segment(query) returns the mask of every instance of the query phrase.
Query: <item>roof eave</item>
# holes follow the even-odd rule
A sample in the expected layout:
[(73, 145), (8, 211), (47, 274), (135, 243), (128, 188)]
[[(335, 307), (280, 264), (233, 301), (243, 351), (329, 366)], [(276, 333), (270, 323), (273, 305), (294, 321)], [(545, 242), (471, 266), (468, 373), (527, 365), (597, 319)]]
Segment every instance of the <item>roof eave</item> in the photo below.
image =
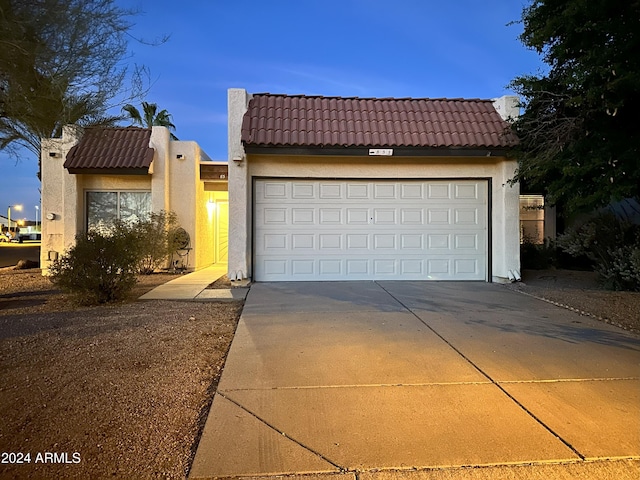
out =
[(273, 145), (249, 145), (244, 146), (246, 154), (280, 155), (297, 156), (351, 156), (378, 157), (378, 155), (370, 154), (370, 149), (387, 149), (392, 150), (392, 155), (382, 155), (383, 158), (388, 156), (401, 157), (507, 157), (510, 147), (505, 146), (485, 147), (405, 147), (373, 146), (369, 147), (359, 146), (342, 147), (338, 146), (295, 146)]
[(114, 168), (92, 168), (72, 167), (67, 169), (70, 174), (81, 174), (104, 175), (150, 175), (150, 167), (136, 167)]

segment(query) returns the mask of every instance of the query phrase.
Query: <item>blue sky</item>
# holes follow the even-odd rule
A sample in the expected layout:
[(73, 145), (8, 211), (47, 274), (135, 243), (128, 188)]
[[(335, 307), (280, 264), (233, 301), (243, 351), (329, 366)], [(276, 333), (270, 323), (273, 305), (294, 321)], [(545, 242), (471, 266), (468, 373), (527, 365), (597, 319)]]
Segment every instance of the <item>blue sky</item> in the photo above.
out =
[[(131, 41), (129, 62), (146, 65), (150, 69), (152, 86), (146, 99), (171, 112), (180, 140), (196, 140), (212, 159), (227, 159), (227, 88), (244, 88), (253, 93), (272, 93), (368, 97), (495, 98), (508, 93), (507, 84), (517, 75), (537, 72), (544, 67), (538, 56), (524, 47), (517, 38), (522, 29), (521, 25), (506, 25), (520, 18), (526, 0), (460, 0), (448, 2), (424, 0), (190, 0), (179, 2), (164, 0), (116, 0), (120, 6), (137, 9), (142, 12), (133, 18), (132, 35), (149, 41), (170, 34), (169, 42), (155, 47)], [(0, 214), (5, 215), (8, 204), (24, 204), (25, 210), (17, 215), (33, 219), (39, 199), (39, 182), (36, 177), (37, 160), (28, 154), (18, 163), (0, 152)]]

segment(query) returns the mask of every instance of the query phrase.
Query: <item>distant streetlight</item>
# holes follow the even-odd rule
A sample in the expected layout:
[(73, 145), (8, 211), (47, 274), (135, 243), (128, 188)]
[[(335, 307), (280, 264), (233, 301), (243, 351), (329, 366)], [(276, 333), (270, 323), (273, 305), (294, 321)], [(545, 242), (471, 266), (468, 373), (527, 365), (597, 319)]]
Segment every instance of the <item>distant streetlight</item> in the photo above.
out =
[[(22, 210), (22, 206), (21, 204), (18, 204), (14, 205), (9, 205), (8, 208), (8, 216), (7, 214), (8, 222), (8, 227), (10, 230), (11, 226), (11, 208), (13, 208), (17, 211), (21, 211)], [(15, 222), (16, 224), (18, 223), (16, 222)]]

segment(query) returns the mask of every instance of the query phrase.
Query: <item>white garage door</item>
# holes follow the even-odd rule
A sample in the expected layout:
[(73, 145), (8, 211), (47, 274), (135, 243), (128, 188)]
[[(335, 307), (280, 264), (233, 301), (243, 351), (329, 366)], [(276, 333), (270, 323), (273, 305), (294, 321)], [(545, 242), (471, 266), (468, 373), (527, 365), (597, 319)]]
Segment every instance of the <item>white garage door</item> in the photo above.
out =
[(428, 181), (260, 179), (255, 181), (254, 202), (254, 277), (257, 281), (348, 280), (487, 280), (487, 190), (487, 180), (432, 180)]

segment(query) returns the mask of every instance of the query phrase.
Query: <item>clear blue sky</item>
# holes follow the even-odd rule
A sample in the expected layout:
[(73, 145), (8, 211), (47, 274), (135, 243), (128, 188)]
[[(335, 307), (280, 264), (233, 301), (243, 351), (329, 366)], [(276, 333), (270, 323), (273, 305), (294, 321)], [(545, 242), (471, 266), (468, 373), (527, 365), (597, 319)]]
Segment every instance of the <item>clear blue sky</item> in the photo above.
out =
[[(517, 38), (522, 29), (521, 25), (506, 26), (510, 22), (519, 19), (526, 0), (455, 0), (449, 1), (415, 0), (188, 0), (180, 2), (164, 0), (117, 0), (121, 6), (140, 9), (141, 14), (133, 18), (132, 35), (148, 40), (170, 34), (169, 42), (156, 47), (130, 42), (131, 62), (150, 67), (153, 84), (146, 99), (171, 112), (180, 140), (196, 140), (212, 159), (227, 159), (227, 122), (226, 93), (228, 88), (246, 88), (248, 92), (367, 97), (495, 98), (508, 93), (507, 84), (517, 75), (538, 72), (543, 66), (538, 56), (524, 47)], [(24, 211), (16, 215), (33, 219), (39, 200), (39, 182), (36, 177), (37, 160), (28, 154), (18, 163), (0, 152), (0, 214), (5, 215), (8, 204), (24, 203)]]

